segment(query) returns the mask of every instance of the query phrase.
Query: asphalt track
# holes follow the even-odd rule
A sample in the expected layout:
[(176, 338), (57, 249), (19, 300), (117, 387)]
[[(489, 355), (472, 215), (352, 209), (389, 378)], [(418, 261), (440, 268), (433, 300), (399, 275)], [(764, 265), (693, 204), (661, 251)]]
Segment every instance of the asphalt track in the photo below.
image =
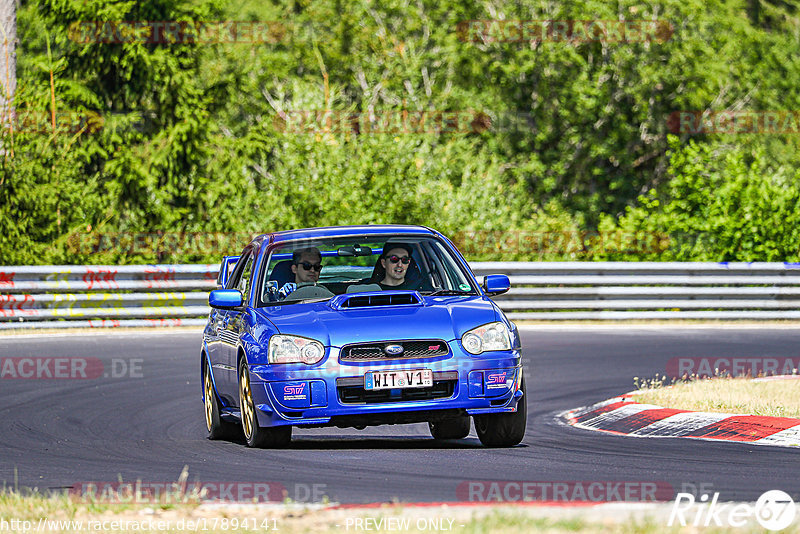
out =
[(365, 430), (323, 428), (296, 431), (291, 448), (284, 450), (252, 450), (237, 442), (206, 441), (198, 371), (200, 333), (158, 333), (0, 337), (0, 359), (19, 357), (99, 357), (109, 371), (112, 358), (141, 362), (141, 371), (122, 378), (102, 377), (86, 380), (0, 379), (0, 484), (43, 490), (66, 488), (86, 481), (173, 482), (187, 465), (190, 482), (277, 482), (286, 487), (290, 499), (311, 500), (313, 487), (333, 501), (342, 503), (457, 501), (456, 488), (465, 481), (618, 481), (667, 482), (677, 491), (695, 488), (720, 493), (720, 500), (756, 500), (765, 490), (782, 489), (800, 501), (800, 450), (724, 442), (624, 437), (576, 429), (557, 422), (556, 413), (598, 401), (632, 390), (633, 378), (663, 373), (668, 359), (679, 356), (708, 357), (799, 356), (800, 329), (653, 327), (575, 327), (527, 327), (522, 330), (528, 390), (528, 430), (522, 445), (508, 449), (483, 449), (473, 431), (467, 439), (438, 444), (430, 438), (426, 425), (372, 427)]

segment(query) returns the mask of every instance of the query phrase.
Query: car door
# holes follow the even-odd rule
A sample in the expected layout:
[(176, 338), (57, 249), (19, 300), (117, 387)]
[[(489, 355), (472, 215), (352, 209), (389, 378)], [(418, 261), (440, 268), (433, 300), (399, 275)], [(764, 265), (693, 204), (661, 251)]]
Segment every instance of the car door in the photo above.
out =
[(239, 339), (242, 329), (243, 322), (246, 316), (246, 308), (249, 304), (254, 258), (253, 250), (248, 250), (243, 253), (227, 288), (238, 290), (243, 294), (243, 310), (225, 310), (220, 334), (222, 351), (224, 394), (233, 404), (238, 404), (238, 373), (237, 366)]
[[(227, 320), (227, 310), (212, 308), (209, 315), (209, 320), (205, 338), (207, 345), (208, 356), (216, 387), (220, 396), (225, 397), (224, 393), (225, 385), (229, 380), (227, 366), (227, 352), (222, 340), (223, 327)], [(218, 290), (226, 287), (240, 256), (225, 256), (221, 263), (217, 283)]]

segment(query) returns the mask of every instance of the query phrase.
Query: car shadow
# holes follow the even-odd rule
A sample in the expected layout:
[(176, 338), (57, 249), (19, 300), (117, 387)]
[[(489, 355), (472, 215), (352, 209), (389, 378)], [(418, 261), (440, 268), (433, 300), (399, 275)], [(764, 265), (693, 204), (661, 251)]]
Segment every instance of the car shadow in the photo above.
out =
[[(308, 436), (294, 436), (290, 444), (280, 450), (372, 450), (376, 449), (435, 450), (450, 449), (454, 450), (487, 449), (477, 438), (470, 438), (447, 440), (436, 440), (429, 438), (401, 437), (403, 436), (370, 437)], [(244, 439), (231, 439), (230, 442), (246, 446)], [(524, 442), (511, 448), (527, 447)]]
[(351, 437), (327, 437), (299, 436), (294, 438), (288, 448), (300, 450), (353, 450), (376, 449), (408, 449), (412, 450), (429, 449), (467, 449), (484, 448), (478, 439), (468, 438), (456, 440), (435, 440), (431, 438), (395, 437)]

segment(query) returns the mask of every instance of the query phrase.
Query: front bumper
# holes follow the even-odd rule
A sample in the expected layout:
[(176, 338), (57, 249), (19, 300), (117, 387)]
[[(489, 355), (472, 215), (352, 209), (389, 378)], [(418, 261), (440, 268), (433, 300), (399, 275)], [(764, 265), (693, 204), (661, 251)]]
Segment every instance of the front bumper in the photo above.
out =
[[(464, 352), (458, 341), (450, 341), (450, 354), (436, 358), (358, 362), (339, 362), (339, 348), (333, 347), (326, 349), (326, 358), (316, 366), (310, 367), (293, 364), (250, 365), (251, 389), (260, 426), (267, 427), (284, 425), (307, 426), (361, 426), (434, 420), (457, 415), (514, 412), (522, 395), (519, 389), (522, 375), (520, 350), (492, 352), (474, 356)], [(362, 388), (366, 371), (386, 371), (430, 368), (433, 372), (433, 387), (370, 391)]]

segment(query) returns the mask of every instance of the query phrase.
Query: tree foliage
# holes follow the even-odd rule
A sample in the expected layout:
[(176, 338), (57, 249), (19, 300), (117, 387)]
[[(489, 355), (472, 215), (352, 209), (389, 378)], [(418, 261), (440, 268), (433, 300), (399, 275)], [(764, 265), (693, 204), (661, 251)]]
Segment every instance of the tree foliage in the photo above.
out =
[[(474, 259), (571, 259), (788, 260), (796, 257), (798, 135), (670, 134), (670, 115), (681, 110), (800, 110), (799, 21), (795, 6), (775, 0), (681, 0), (553, 3), (542, 1), (508, 2), (285, 0), (123, 0), (24, 0), (18, 12), (18, 115), (36, 117), (4, 132), (0, 182), (0, 264), (212, 261), (241, 248), (250, 235), (280, 229), (337, 224), (412, 223), (429, 225), (449, 234)], [(103, 21), (250, 21), (269, 26), (267, 42), (189, 39), (116, 42)], [(502, 33), (509, 21), (591, 21), (658, 21), (659, 32), (642, 39), (515, 40)], [(428, 124), (418, 132), (386, 124), (378, 133), (365, 128), (371, 117), (406, 117), (423, 112), (434, 122), (444, 114), (470, 118), (451, 129)], [(93, 39), (82, 33), (86, 21), (100, 22)], [(316, 118), (299, 127), (290, 121), (305, 112)], [(192, 244), (213, 233), (216, 245)]]

